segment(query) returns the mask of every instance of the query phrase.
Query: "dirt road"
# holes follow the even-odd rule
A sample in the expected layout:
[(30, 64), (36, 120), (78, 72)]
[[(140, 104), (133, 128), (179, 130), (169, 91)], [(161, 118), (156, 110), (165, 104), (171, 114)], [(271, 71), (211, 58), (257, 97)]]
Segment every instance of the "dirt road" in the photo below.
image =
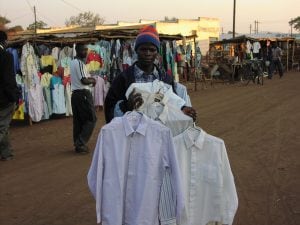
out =
[[(300, 225), (300, 162), (300, 73), (289, 73), (282, 79), (276, 77), (262, 86), (250, 85), (244, 88), (237, 85), (225, 85), (219, 84), (212, 88), (195, 92), (190, 90), (193, 106), (198, 110), (199, 124), (206, 132), (224, 139), (226, 144), (239, 195), (239, 208), (235, 220), (235, 225)], [(90, 163), (92, 155), (80, 156), (74, 154), (72, 146), (72, 118), (42, 122), (31, 126), (12, 127), (11, 132), (12, 143), (16, 154), (14, 161), (0, 162), (0, 225), (95, 225), (95, 203), (89, 192), (86, 181), (86, 176)], [(89, 146), (93, 149), (100, 129), (104, 122), (103, 114), (99, 111), (97, 126)]]

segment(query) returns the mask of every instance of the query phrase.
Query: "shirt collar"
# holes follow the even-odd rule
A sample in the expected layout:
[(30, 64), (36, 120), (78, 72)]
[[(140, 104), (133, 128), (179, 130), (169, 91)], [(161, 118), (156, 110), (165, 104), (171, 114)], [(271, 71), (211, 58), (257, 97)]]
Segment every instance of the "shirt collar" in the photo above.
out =
[[(135, 64), (134, 68), (134, 72), (136, 77), (141, 77), (146, 73), (141, 69)], [(156, 66), (155, 65), (153, 71), (148, 75), (152, 75), (156, 77), (157, 78), (159, 78), (159, 74), (157, 68), (156, 70)]]
[(132, 115), (128, 115), (131, 113), (135, 114), (132, 116), (138, 115), (136, 116), (140, 116), (141, 115), (137, 112), (127, 112), (122, 118), (123, 123), (125, 132), (126, 137), (127, 136), (131, 135), (131, 134), (136, 132), (144, 136), (146, 135), (147, 125), (148, 127), (148, 122), (149, 122), (146, 116), (142, 114), (141, 117), (140, 121), (136, 130), (135, 131), (130, 123), (129, 118)]
[(198, 149), (202, 149), (204, 142), (204, 140), (206, 133), (202, 128), (200, 132), (200, 133), (197, 139), (194, 141), (191, 136), (190, 129), (193, 129), (191, 128), (190, 128), (186, 130), (183, 135), (184, 141), (187, 148), (188, 149), (189, 149), (193, 146), (197, 147)]

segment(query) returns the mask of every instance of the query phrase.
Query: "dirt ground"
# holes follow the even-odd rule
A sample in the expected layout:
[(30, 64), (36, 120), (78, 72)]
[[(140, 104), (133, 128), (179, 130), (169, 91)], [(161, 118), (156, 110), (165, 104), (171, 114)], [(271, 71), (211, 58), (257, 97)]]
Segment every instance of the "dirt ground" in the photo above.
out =
[[(264, 86), (259, 86), (251, 84), (246, 87), (242, 87), (238, 85), (218, 84), (203, 90), (199, 84), (197, 92), (190, 90), (193, 105), (198, 111), (199, 124), (206, 132), (224, 139), (227, 146), (228, 153), (235, 179), (239, 198), (239, 206), (234, 225), (300, 225), (300, 160), (300, 73), (288, 73), (282, 80), (276, 76), (272, 81), (267, 80)], [(0, 225), (96, 225), (95, 203), (87, 187), (86, 176), (91, 160), (92, 154), (80, 156), (73, 153), (72, 142), (72, 118), (65, 118), (38, 123), (31, 126), (19, 126), (11, 128), (11, 137), (16, 156), (13, 161), (0, 162)], [(90, 148), (94, 148), (97, 136), (104, 122), (103, 113), (98, 111), (97, 127), (89, 144)]]

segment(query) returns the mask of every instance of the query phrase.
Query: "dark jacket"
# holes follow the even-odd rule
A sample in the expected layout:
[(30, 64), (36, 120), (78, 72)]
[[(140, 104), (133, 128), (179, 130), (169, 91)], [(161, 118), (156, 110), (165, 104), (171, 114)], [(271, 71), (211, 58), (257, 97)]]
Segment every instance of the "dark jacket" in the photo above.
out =
[(16, 83), (14, 71), (13, 73), (13, 56), (9, 53), (4, 50), (0, 47), (0, 108), (4, 108), (10, 104), (10, 103), (14, 103), (18, 101), (18, 95), (19, 91)]
[[(132, 83), (135, 83), (134, 69), (134, 65), (133, 65), (119, 75), (114, 79), (105, 99), (104, 107), (105, 113), (105, 118), (107, 123), (109, 123), (114, 117), (114, 108), (118, 101), (122, 100), (124, 101), (120, 104), (120, 108), (124, 113), (128, 111), (127, 106), (127, 100), (125, 95), (127, 90)], [(160, 80), (168, 84), (173, 85), (172, 86), (174, 90), (174, 83), (173, 78), (165, 73), (164, 73), (157, 68), (157, 69), (159, 73), (159, 80)]]

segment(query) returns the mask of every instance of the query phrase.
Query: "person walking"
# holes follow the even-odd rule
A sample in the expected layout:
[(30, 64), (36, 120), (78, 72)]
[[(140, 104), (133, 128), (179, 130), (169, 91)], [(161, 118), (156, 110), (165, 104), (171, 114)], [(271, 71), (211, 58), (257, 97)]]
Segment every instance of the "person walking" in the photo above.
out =
[(15, 76), (13, 68), (13, 56), (6, 51), (7, 41), (7, 36), (4, 31), (0, 31), (0, 150), (1, 160), (7, 161), (13, 158), (13, 154), (10, 143), (9, 138), (9, 126), (12, 119), (13, 113), (14, 112), (19, 95), (19, 91), (16, 83)]
[(97, 120), (94, 106), (93, 99), (91, 92), (91, 86), (95, 86), (96, 80), (89, 75), (86, 68), (85, 61), (87, 54), (87, 49), (85, 45), (81, 44), (76, 44), (76, 55), (75, 59), (71, 61), (70, 67), (71, 77), (71, 83), (72, 95), (71, 100), (73, 115), (73, 140), (76, 153), (88, 153), (89, 151), (87, 145), (86, 145), (90, 138), (94, 129)]
[(276, 68), (278, 72), (281, 79), (283, 76), (283, 67), (281, 59), (282, 54), (282, 50), (281, 49), (277, 44), (278, 43), (274, 43), (272, 50), (272, 54), (273, 58), (272, 63), (272, 75), (273, 75)]

